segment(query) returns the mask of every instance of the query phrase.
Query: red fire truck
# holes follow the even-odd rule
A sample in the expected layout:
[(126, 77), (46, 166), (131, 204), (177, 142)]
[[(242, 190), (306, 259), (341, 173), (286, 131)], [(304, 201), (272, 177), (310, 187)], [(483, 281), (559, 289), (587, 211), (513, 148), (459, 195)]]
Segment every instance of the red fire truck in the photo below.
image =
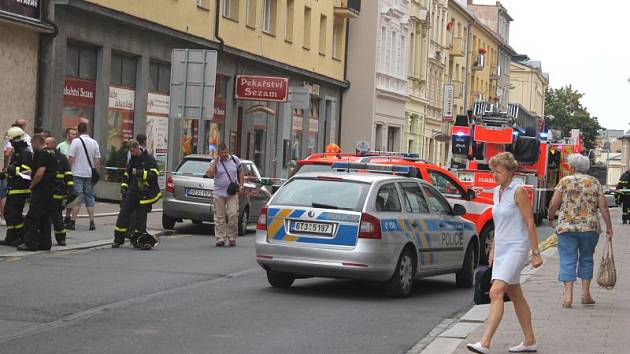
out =
[(514, 178), (523, 184), (530, 196), (536, 222), (540, 223), (546, 214), (547, 207), (554, 188), (558, 181), (568, 173), (567, 158), (569, 154), (581, 152), (583, 149), (579, 131), (574, 131), (571, 138), (555, 139), (544, 131), (544, 119), (531, 114), (519, 104), (510, 104), (507, 112), (499, 112), (495, 104), (486, 102), (477, 102), (467, 116), (458, 116), (454, 125), (451, 129), (452, 151), (451, 170), (465, 184), (482, 196), (492, 198), (493, 189), (497, 184), (488, 165), (490, 158), (501, 152), (507, 151), (512, 152), (519, 163), (519, 169)]

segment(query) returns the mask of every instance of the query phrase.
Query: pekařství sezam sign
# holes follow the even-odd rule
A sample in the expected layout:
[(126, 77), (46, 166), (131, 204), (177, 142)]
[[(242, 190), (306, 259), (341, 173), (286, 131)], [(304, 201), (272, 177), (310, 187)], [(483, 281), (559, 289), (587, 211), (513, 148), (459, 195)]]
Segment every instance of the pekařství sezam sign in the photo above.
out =
[(236, 99), (249, 100), (278, 101), (283, 102), (287, 100), (288, 84), (288, 78), (276, 77), (237, 75), (235, 88), (236, 94)]
[(5, 12), (25, 17), (39, 21), (40, 19), (41, 0), (0, 0), (0, 12)]

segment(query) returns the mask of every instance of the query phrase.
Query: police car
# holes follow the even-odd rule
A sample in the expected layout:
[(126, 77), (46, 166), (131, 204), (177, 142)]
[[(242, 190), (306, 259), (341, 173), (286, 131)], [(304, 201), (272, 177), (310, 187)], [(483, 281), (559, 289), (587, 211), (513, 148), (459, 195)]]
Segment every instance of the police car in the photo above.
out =
[(290, 287), (297, 278), (320, 277), (358, 279), (383, 282), (388, 293), (393, 296), (404, 297), (410, 294), (415, 278), (451, 273), (455, 273), (457, 287), (472, 287), (473, 273), (478, 263), (479, 243), (474, 224), (462, 218), (466, 211), (464, 207), (458, 204), (451, 206), (438, 190), (423, 180), (401, 176), (409, 173), (410, 166), (372, 165), (350, 169), (349, 164), (336, 163), (332, 171), (304, 173), (294, 176), (281, 187), (259, 215), (256, 237), (256, 260), (266, 270), (269, 283), (275, 287)]

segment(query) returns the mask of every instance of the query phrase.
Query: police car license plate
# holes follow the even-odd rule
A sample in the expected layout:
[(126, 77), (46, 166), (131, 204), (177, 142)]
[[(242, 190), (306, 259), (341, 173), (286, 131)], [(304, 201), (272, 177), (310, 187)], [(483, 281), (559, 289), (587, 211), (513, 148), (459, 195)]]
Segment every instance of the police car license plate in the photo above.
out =
[(292, 221), (290, 224), (290, 231), (293, 233), (300, 233), (305, 234), (303, 233), (331, 236), (333, 235), (333, 225), (326, 223), (319, 223), (296, 221)]
[(190, 188), (188, 189), (187, 190), (187, 195), (189, 196), (207, 198), (212, 198), (212, 192), (211, 190), (197, 189)]

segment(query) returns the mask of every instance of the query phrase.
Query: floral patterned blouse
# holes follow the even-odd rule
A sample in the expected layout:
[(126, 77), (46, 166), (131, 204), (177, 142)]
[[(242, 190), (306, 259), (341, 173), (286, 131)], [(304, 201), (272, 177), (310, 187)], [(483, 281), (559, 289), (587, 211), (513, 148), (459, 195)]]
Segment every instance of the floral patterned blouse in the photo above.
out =
[(569, 232), (601, 232), (598, 214), (599, 195), (603, 192), (602, 188), (597, 179), (591, 176), (582, 174), (575, 174), (562, 178), (556, 187), (556, 191), (561, 192), (562, 199), (556, 232), (559, 234)]

